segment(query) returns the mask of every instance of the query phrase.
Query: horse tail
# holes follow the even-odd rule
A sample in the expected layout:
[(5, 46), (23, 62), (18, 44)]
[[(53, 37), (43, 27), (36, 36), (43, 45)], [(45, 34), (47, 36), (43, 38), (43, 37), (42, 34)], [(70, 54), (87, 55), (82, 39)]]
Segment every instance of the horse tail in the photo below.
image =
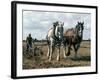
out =
[(49, 44), (48, 35), (46, 35), (46, 39), (48, 45)]

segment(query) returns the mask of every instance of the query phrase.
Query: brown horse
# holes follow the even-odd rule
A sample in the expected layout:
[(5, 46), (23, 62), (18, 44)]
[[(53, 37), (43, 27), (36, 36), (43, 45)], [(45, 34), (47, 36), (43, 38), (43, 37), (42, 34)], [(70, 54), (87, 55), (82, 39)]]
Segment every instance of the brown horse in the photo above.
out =
[[(64, 54), (66, 54), (66, 46), (68, 49), (67, 56), (71, 55), (70, 54), (71, 46), (75, 47), (74, 48), (75, 53), (75, 57), (77, 57), (77, 52), (80, 46), (82, 40), (83, 34), (84, 25), (83, 27), (84, 23), (85, 22), (78, 22), (75, 28), (72, 28), (65, 31), (63, 40), (64, 50)], [(65, 56), (66, 58), (66, 55)]]

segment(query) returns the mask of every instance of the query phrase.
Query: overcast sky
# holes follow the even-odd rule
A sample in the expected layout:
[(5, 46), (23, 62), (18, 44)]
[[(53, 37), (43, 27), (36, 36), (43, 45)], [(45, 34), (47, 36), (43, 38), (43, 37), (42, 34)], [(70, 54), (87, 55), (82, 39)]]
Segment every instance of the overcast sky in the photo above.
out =
[(53, 28), (53, 22), (58, 21), (64, 22), (64, 30), (68, 30), (66, 29), (74, 27), (72, 28), (74, 28), (78, 21), (82, 21), (83, 22), (84, 20), (84, 24), (85, 28), (83, 32), (83, 39), (90, 39), (91, 29), (91, 14), (87, 13), (89, 14), (83, 13), (69, 13), (65, 12), (67, 13), (57, 12), (51, 12), (35, 11), (23, 11), (23, 39), (25, 40), (29, 33), (31, 33), (33, 38), (36, 38), (40, 40), (43, 39), (45, 39), (48, 31), (52, 26)]

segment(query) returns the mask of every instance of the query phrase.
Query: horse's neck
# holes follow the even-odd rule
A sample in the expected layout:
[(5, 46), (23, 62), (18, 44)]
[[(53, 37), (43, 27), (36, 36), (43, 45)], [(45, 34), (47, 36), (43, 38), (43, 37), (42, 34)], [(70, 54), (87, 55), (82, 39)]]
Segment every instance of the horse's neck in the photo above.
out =
[(75, 28), (75, 32), (78, 36), (78, 30), (79, 29)]
[(83, 38), (83, 32), (82, 30), (81, 39)]
[(58, 35), (58, 26), (56, 26), (55, 33), (56, 38)]
[(79, 38), (80, 42), (82, 41), (83, 37), (83, 30), (80, 36), (79, 34)]
[(77, 35), (79, 40), (81, 43), (81, 41), (83, 37), (83, 30), (80, 36), (80, 34), (77, 28), (75, 28), (76, 37)]

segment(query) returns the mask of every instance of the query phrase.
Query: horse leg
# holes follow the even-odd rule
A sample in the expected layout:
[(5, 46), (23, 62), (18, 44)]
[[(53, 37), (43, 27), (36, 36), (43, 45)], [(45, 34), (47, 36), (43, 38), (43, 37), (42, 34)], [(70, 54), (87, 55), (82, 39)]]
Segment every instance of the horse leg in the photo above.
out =
[(77, 53), (78, 47), (75, 46), (77, 45), (73, 44), (74, 49), (75, 53), (75, 58), (77, 58)]
[(31, 47), (33, 47), (32, 52), (34, 57), (35, 52), (34, 49), (35, 47), (33, 42), (33, 46)]
[(77, 45), (77, 49), (79, 49), (80, 45), (79, 42)]
[(63, 55), (65, 59), (66, 57), (66, 44), (64, 44), (64, 50)]
[(67, 56), (71, 55), (70, 54), (71, 44), (68, 44), (68, 49)]
[(47, 58), (49, 58), (50, 54), (50, 45), (48, 45), (48, 49)]
[(61, 60), (60, 59), (60, 47), (59, 45), (57, 52), (57, 61)]
[(51, 61), (51, 58), (54, 50), (54, 46), (50, 46), (50, 52), (49, 57), (49, 61)]
[(26, 49), (27, 53), (29, 49), (29, 45), (27, 44), (26, 44)]

